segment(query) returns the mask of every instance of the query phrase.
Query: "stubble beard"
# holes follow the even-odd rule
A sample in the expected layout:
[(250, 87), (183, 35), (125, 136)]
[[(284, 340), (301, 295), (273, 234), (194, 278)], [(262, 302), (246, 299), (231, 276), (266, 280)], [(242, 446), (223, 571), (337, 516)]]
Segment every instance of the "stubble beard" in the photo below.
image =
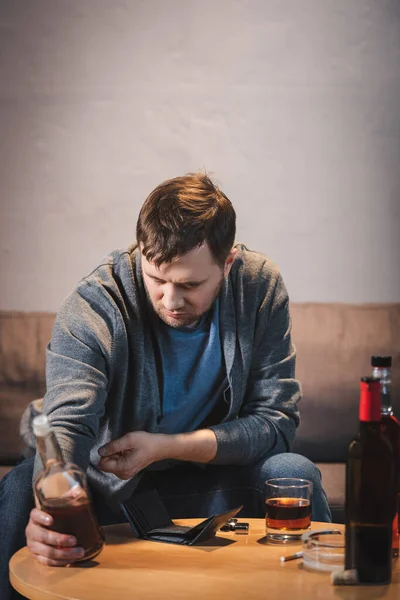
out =
[(153, 304), (153, 307), (158, 317), (165, 323), (169, 326), (174, 328), (187, 327), (194, 327), (207, 312), (211, 309), (220, 293), (224, 279), (223, 276), (215, 291), (211, 301), (209, 303), (208, 307), (201, 313), (191, 313), (181, 317), (179, 317), (179, 313), (175, 318), (170, 317), (165, 314), (165, 310), (162, 306), (155, 307)]

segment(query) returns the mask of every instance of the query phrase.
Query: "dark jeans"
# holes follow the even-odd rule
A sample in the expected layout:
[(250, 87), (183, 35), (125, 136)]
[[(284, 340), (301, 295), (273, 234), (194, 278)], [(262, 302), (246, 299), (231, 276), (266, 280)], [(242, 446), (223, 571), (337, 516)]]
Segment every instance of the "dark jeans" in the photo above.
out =
[[(241, 517), (265, 517), (265, 481), (270, 478), (287, 477), (301, 477), (313, 481), (312, 519), (317, 521), (330, 522), (331, 518), (326, 496), (321, 483), (320, 471), (307, 459), (292, 452), (270, 456), (250, 465), (242, 466), (221, 466), (209, 465), (201, 467), (188, 463), (165, 471), (147, 471), (138, 486), (137, 492), (153, 489), (157, 489), (171, 517), (176, 518), (206, 517), (242, 505)], [(26, 544), (25, 528), (29, 519), (29, 514), (34, 505), (32, 490), (33, 459), (25, 459), (0, 481), (0, 600), (13, 600), (21, 597), (10, 589), (8, 574), (8, 563), (13, 553)], [(102, 525), (117, 523), (125, 520), (122, 515), (114, 513), (101, 499), (98, 495), (93, 495), (95, 508)]]

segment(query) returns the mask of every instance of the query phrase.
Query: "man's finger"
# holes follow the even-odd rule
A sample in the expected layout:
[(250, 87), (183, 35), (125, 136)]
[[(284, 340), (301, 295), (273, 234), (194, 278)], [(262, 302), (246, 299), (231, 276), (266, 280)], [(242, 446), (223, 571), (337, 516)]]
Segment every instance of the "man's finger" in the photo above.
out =
[(48, 526), (52, 524), (53, 520), (52, 516), (45, 512), (37, 508), (33, 508), (31, 512), (31, 520), (35, 523), (41, 525)]
[(113, 469), (102, 469), (106, 472), (110, 472), (117, 476), (119, 478), (123, 480), (128, 480), (130, 479), (140, 471), (137, 469), (122, 469), (117, 467)]
[(105, 457), (128, 450), (132, 448), (132, 434), (128, 433), (122, 437), (112, 441), (105, 445), (99, 448), (98, 452), (99, 452), (100, 456)]
[[(30, 542), (28, 546), (29, 551), (39, 560), (39, 556), (50, 561), (60, 561), (64, 564), (68, 564), (82, 558), (84, 554), (84, 550), (80, 547), (70, 548), (54, 548), (38, 542)], [(46, 560), (46, 564), (50, 564)]]
[(107, 472), (114, 472), (115, 469), (118, 468), (118, 460), (115, 458), (111, 457), (109, 458), (105, 458), (100, 460), (99, 467), (102, 471)]
[(59, 567), (65, 567), (75, 561), (67, 560), (56, 560), (45, 557), (40, 555), (34, 554), (33, 555), (37, 561), (44, 565), (48, 566)]
[(105, 459), (101, 459), (99, 465), (100, 469), (106, 472), (111, 472), (117, 474), (122, 471), (125, 471), (131, 467), (132, 467), (132, 461), (128, 462), (126, 458), (122, 455), (116, 455)]
[(101, 459), (99, 465), (100, 470), (112, 473), (121, 479), (125, 480), (129, 479), (138, 473), (144, 467), (137, 463), (139, 462), (133, 460), (132, 455), (129, 459), (122, 455), (113, 456), (105, 459)]
[(32, 528), (27, 531), (27, 539), (44, 544), (48, 546), (59, 547), (74, 547), (77, 542), (76, 538), (67, 534), (63, 534), (40, 527), (35, 527), (37, 528)]

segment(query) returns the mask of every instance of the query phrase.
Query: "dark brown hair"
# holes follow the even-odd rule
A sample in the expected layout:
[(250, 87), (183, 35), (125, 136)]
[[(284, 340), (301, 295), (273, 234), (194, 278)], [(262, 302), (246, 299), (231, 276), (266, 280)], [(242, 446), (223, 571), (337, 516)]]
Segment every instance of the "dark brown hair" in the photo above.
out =
[(142, 251), (144, 256), (158, 267), (165, 262), (169, 263), (174, 259), (185, 254), (206, 242), (216, 263), (223, 266), (234, 242), (236, 227), (236, 217), (234, 209), (230, 201), (206, 174), (190, 173), (184, 176), (168, 180), (156, 187), (145, 200), (139, 215), (136, 231), (137, 242), (143, 244)]

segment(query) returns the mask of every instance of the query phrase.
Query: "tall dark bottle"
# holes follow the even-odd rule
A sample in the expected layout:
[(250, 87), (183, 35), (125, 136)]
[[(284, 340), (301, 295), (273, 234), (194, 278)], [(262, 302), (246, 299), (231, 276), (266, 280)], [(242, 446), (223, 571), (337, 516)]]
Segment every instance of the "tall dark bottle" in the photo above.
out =
[(395, 468), (392, 448), (381, 432), (380, 387), (379, 379), (366, 377), (361, 380), (359, 415), (360, 425), (358, 436), (349, 445), (346, 473), (346, 534), (345, 569), (356, 569), (360, 583), (382, 584), (391, 582), (392, 550), (392, 523), (395, 512)]
[(394, 557), (399, 557), (399, 520), (400, 498), (400, 422), (395, 416), (393, 412), (391, 396), (391, 372), (392, 360), (391, 356), (371, 356), (372, 375), (380, 379), (381, 415), (381, 430), (392, 446), (396, 468), (395, 472), (395, 476), (397, 480), (397, 508), (395, 517), (392, 524), (392, 553)]
[(53, 522), (50, 528), (55, 531), (75, 536), (77, 540), (77, 546), (84, 548), (84, 554), (80, 561), (90, 559), (97, 555), (102, 550), (104, 543), (104, 535), (95, 515), (89, 498), (85, 474), (79, 467), (71, 463), (65, 463), (58, 442), (46, 416), (40, 415), (33, 420), (33, 430), (36, 438), (37, 448), (44, 467), (37, 475), (33, 486), (36, 505), (53, 517)]

